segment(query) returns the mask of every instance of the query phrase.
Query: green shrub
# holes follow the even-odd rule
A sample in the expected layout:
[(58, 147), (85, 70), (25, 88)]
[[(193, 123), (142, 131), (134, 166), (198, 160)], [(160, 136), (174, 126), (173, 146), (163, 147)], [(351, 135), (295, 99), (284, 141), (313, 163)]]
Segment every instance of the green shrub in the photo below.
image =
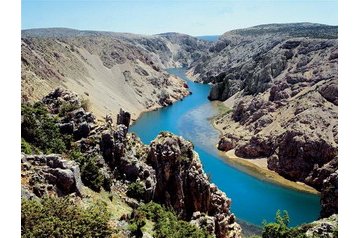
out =
[(50, 117), (48, 112), (45, 108), (42, 103), (37, 103), (33, 106), (29, 105), (21, 105), (21, 113), (23, 120), (21, 127), (21, 135), (24, 140), (29, 143), (46, 153), (62, 153), (66, 148), (63, 138), (60, 132), (59, 133), (59, 128), (56, 124), (57, 122), (56, 118)]
[(84, 208), (71, 201), (67, 198), (44, 198), (38, 201), (36, 200), (28, 200), (22, 199), (21, 206), (21, 229), (22, 237), (26, 238), (31, 237), (41, 238), (54, 237), (96, 237), (101, 238), (110, 236), (111, 231), (108, 225), (110, 216), (105, 204), (101, 203), (94, 204), (88, 208)]
[(80, 106), (69, 102), (64, 102), (61, 106), (59, 112), (59, 116), (61, 116), (61, 117), (66, 115), (66, 113), (67, 113), (80, 108)]
[(86, 161), (86, 160), (84, 156), (81, 152), (78, 147), (74, 147), (74, 149), (73, 147), (69, 154), (70, 159), (75, 161), (76, 162), (80, 165), (80, 168)]
[(32, 151), (32, 146), (22, 138), (21, 139), (21, 152), (25, 153), (26, 154), (30, 154), (34, 153)]
[(82, 163), (84, 164), (80, 167), (81, 174), (81, 178), (85, 186), (87, 186), (93, 190), (97, 192), (99, 192), (101, 187), (103, 186), (104, 178), (103, 174), (101, 173), (100, 169), (97, 164), (95, 158), (89, 158), (84, 160), (86, 161)]
[(279, 209), (276, 213), (275, 221), (274, 223), (270, 223), (264, 224), (264, 230), (262, 236), (262, 238), (306, 238), (305, 234), (296, 227), (290, 228), (289, 229), (288, 225), (290, 221), (289, 216), (287, 211), (284, 211), (282, 217)]
[(145, 219), (151, 220), (155, 223), (154, 230), (155, 232), (154, 237), (159, 238), (169, 237), (174, 238), (188, 237), (189, 238), (203, 238), (210, 237), (206, 232), (187, 222), (179, 219), (172, 211), (165, 210), (162, 206), (158, 204), (153, 202), (149, 202), (149, 203), (141, 205), (136, 212), (136, 216), (132, 219), (130, 229), (135, 232), (139, 233), (138, 229), (139, 229), (145, 225)]
[(139, 182), (134, 182), (128, 185), (127, 195), (130, 197), (138, 199), (143, 199), (144, 197), (145, 192), (145, 188), (143, 184)]
[(71, 150), (71, 151), (69, 155), (70, 159), (75, 161), (80, 165), (80, 169), (81, 177), (83, 184), (88, 187), (97, 192), (99, 192), (101, 187), (105, 187), (106, 191), (110, 191), (110, 187), (111, 181), (108, 181), (101, 172), (99, 166), (97, 165), (96, 158), (94, 157), (85, 157), (80, 151), (77, 147), (76, 147)]

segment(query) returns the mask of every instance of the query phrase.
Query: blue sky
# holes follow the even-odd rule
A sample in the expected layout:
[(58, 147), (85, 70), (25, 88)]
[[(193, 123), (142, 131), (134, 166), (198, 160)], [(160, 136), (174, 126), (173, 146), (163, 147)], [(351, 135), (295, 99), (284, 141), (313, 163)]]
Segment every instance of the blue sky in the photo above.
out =
[(146, 34), (155, 34), (165, 32), (179, 32), (194, 35), (212, 35), (221, 34), (229, 30), (269, 23), (312, 22), (334, 25), (338, 25), (338, 0), (223, 0), (219, 1), (189, 0), (131, 0), (29, 0), (22, 0), (22, 29), (49, 27), (65, 27), (86, 30), (97, 30)]

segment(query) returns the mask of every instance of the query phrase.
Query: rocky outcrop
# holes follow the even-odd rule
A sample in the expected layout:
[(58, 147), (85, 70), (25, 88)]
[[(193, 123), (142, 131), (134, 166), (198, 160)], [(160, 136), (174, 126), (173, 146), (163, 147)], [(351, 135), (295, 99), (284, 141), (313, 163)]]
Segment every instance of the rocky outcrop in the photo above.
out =
[(59, 125), (60, 131), (62, 134), (66, 134), (73, 135), (75, 140), (79, 140), (82, 138), (87, 138), (89, 135), (91, 130), (95, 125), (96, 117), (90, 112), (86, 112), (83, 107), (80, 97), (76, 94), (70, 91), (66, 90), (62, 88), (56, 88), (41, 100), (47, 107), (51, 114), (55, 114), (61, 118)]
[(157, 183), (155, 193), (154, 200), (175, 210), (181, 218), (191, 219), (194, 212), (202, 212), (212, 217), (215, 222), (215, 233), (217, 237), (240, 237), (240, 227), (235, 221), (235, 217), (229, 210), (231, 201), (215, 185), (210, 183), (208, 177), (204, 172), (198, 156), (193, 150), (193, 146), (191, 142), (186, 141), (182, 138), (163, 132), (151, 143), (147, 163), (152, 166), (156, 173)]
[(336, 159), (337, 153), (337, 149), (324, 140), (310, 137), (301, 132), (293, 131), (287, 131), (277, 138), (278, 142), (277, 153), (276, 152), (277, 157), (268, 160), (268, 167), (278, 172), (286, 177), (303, 181), (312, 185), (316, 185), (317, 188), (322, 185), (322, 181), (311, 184), (311, 180), (307, 178), (310, 174), (316, 178), (312, 172), (316, 166), (316, 168), (320, 168), (334, 159)]
[(58, 196), (63, 196), (74, 193), (78, 196), (82, 196), (82, 183), (80, 175), (80, 167), (73, 161), (66, 160), (61, 157), (61, 155), (54, 154), (48, 155), (28, 155), (22, 154), (21, 163), (22, 171), (21, 169), (22, 187), (24, 196), (28, 198), (27, 194), (33, 194), (39, 197), (48, 196), (55, 193)]
[(228, 151), (235, 148), (236, 145), (239, 140), (237, 137), (232, 134), (229, 133), (224, 135), (220, 138), (218, 145), (218, 149), (222, 151)]
[(338, 171), (336, 171), (328, 176), (323, 182), (321, 193), (322, 193), (321, 200), (322, 209), (321, 212), (321, 217), (327, 217), (331, 215), (332, 214), (337, 214), (338, 212)]
[(122, 109), (121, 107), (119, 114), (117, 114), (117, 125), (118, 125), (122, 124), (128, 128), (130, 124), (130, 117), (131, 117), (130, 113), (122, 110)]
[(304, 233), (307, 238), (323, 237), (330, 238), (337, 238), (338, 236), (338, 216), (339, 215), (335, 214), (327, 218), (321, 219), (305, 225), (300, 226), (298, 230), (304, 231), (301, 233)]

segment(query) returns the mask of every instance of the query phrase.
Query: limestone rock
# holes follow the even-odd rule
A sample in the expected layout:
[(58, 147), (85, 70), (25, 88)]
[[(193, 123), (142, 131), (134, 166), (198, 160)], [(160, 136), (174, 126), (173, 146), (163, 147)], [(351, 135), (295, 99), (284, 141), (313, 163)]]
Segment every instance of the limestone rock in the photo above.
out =
[[(214, 218), (215, 224), (215, 231), (216, 237), (241, 237), (241, 228), (235, 221), (235, 217), (230, 211), (230, 206), (231, 202), (224, 193), (217, 189), (214, 189), (215, 186), (210, 183), (207, 176), (203, 171), (198, 155), (193, 150), (193, 144), (181, 138), (167, 132), (163, 132), (151, 143), (149, 154), (147, 159), (147, 163), (152, 166), (156, 173), (157, 183), (155, 193), (154, 200), (160, 203), (172, 208), (177, 212), (179, 216), (189, 221), (195, 212), (206, 213)], [(213, 227), (211, 222), (207, 227), (211, 233)]]
[(81, 123), (78, 127), (76, 131), (74, 131), (74, 135), (77, 140), (79, 139), (88, 137), (89, 134), (91, 129), (88, 123), (86, 122), (82, 122), (84, 123)]
[(130, 117), (131, 117), (130, 113), (125, 111), (121, 109), (120, 110), (119, 114), (117, 114), (117, 125), (121, 125), (122, 124), (128, 128), (130, 124)]
[(25, 189), (31, 193), (31, 190), (37, 196), (41, 197), (51, 192), (55, 192), (59, 196), (64, 196), (69, 194), (74, 193), (79, 196), (82, 196), (82, 187), (83, 187), (80, 175), (80, 170), (78, 165), (73, 161), (69, 161), (64, 159), (59, 155), (54, 154), (48, 155), (26, 155), (22, 154), (22, 163), (29, 163), (32, 165), (30, 169), (23, 174), (28, 179), (29, 183), (24, 185), (24, 189)]
[(228, 133), (221, 137), (218, 144), (218, 149), (224, 151), (228, 151), (234, 148), (235, 148), (236, 144), (237, 143), (239, 139), (237, 137), (232, 134), (230, 134)]
[(329, 177), (323, 181), (323, 187), (321, 193), (321, 204), (322, 208), (321, 213), (321, 217), (327, 217), (331, 215), (332, 214), (334, 214), (338, 213), (338, 171), (334, 172)]
[(337, 238), (338, 236), (338, 216), (339, 215), (335, 214), (327, 218), (321, 219), (317, 221), (315, 221), (307, 225), (306, 224), (307, 230), (305, 233), (306, 237), (311, 238), (320, 237), (333, 238)]

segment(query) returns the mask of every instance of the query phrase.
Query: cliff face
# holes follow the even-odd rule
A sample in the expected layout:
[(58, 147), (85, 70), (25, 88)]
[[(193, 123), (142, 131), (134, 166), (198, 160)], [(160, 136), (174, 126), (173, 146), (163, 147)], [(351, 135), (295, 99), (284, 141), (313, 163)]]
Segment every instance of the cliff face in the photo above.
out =
[(187, 141), (182, 138), (169, 133), (162, 133), (150, 144), (150, 150), (147, 161), (154, 169), (156, 173), (157, 182), (154, 199), (160, 203), (173, 208), (182, 217), (186, 219), (198, 219), (200, 214), (204, 214), (205, 220), (214, 220), (213, 230), (217, 237), (240, 237), (241, 228), (235, 221), (235, 217), (230, 211), (231, 200), (227, 198), (225, 194), (217, 188), (214, 184), (210, 183), (208, 178), (203, 169), (199, 158), (197, 154), (193, 149), (192, 143)]
[[(197, 81), (215, 83), (208, 98), (212, 100), (222, 100), (230, 110), (216, 119), (215, 124), (224, 134), (219, 143), (219, 149), (227, 151), (234, 149), (237, 156), (251, 159), (260, 158), (268, 158), (268, 168), (276, 171), (283, 176), (291, 180), (303, 182), (314, 187), (322, 192), (322, 216), (327, 216), (337, 212), (337, 195), (328, 195), (323, 187), (330, 175), (338, 169), (338, 139), (337, 135), (338, 121), (338, 56), (337, 27), (312, 24), (286, 24), (282, 25), (266, 25), (245, 29), (232, 31), (224, 34), (214, 46), (210, 48), (211, 55), (196, 62), (189, 72)], [(330, 191), (338, 189), (337, 184), (332, 183), (328, 186)], [(330, 209), (325, 208), (329, 202)], [(331, 201), (327, 202), (329, 196)]]
[(148, 36), (120, 33), (81, 31), (66, 29), (55, 29), (22, 30), (21, 56), (22, 68), (22, 97), (23, 101), (39, 100), (56, 87), (65, 87), (79, 94), (84, 98), (91, 101), (92, 110), (98, 118), (108, 114), (114, 116), (122, 108), (131, 112), (133, 118), (137, 118), (141, 112), (168, 105), (185, 96), (189, 93), (181, 79), (171, 76), (165, 72), (163, 68), (188, 65), (207, 51), (206, 42), (186, 35), (176, 34), (168, 34), (153, 36)]

